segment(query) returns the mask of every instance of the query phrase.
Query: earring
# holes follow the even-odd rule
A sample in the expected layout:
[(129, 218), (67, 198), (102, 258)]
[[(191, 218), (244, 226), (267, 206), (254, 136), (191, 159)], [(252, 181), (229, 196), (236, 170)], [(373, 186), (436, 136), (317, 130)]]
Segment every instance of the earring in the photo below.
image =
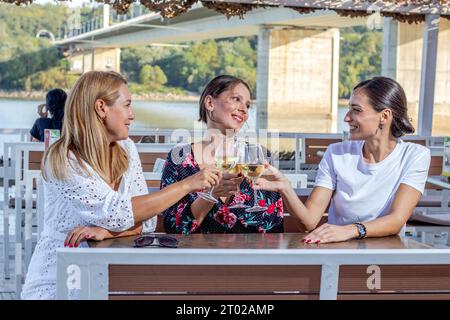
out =
[(212, 121), (215, 122), (214, 115), (214, 109), (208, 110), (209, 112), (209, 116)]
[(384, 124), (382, 124), (380, 123), (378, 127), (379, 127), (380, 131), (381, 130), (384, 128)]

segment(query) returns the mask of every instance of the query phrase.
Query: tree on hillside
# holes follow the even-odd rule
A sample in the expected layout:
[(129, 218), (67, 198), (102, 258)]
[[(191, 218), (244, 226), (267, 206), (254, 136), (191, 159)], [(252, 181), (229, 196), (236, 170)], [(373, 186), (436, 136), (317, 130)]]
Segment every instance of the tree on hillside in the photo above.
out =
[(241, 78), (248, 82), (254, 95), (256, 84), (256, 51), (249, 39), (245, 38), (236, 38), (234, 39), (226, 39), (218, 41), (210, 40), (200, 43), (194, 43), (188, 48), (182, 50), (177, 54), (162, 59), (157, 62), (167, 75), (169, 85), (181, 87), (194, 92), (200, 92), (203, 88), (211, 79), (220, 74), (230, 74)]
[(368, 32), (364, 29), (359, 28), (355, 31), (351, 30), (344, 30), (341, 34), (340, 70), (339, 77), (339, 97), (348, 99), (354, 86), (362, 81), (381, 74), (381, 56), (382, 36), (381, 32)]
[(217, 43), (213, 40), (209, 40), (202, 43), (196, 43), (191, 46), (189, 50), (185, 51), (182, 57), (183, 66), (180, 71), (180, 75), (186, 81), (187, 89), (193, 91), (201, 91), (204, 86), (208, 81), (216, 76), (216, 71), (219, 65), (218, 56), (218, 50)]
[(167, 84), (167, 78), (162, 69), (158, 66), (144, 65), (146, 66), (143, 66), (140, 72), (140, 83), (146, 86), (150, 89), (152, 90), (156, 89), (156, 90), (161, 88), (166, 82)]
[(121, 50), (121, 67), (122, 71), (127, 77), (129, 81), (135, 82), (139, 82), (140, 74), (143, 65), (150, 65), (159, 64), (158, 61), (165, 58), (169, 56), (173, 56), (179, 52), (181, 52), (181, 48), (156, 47), (142, 46), (128, 48)]
[[(45, 90), (49, 87), (56, 86), (69, 88), (75, 76), (68, 73), (67, 63), (56, 47), (46, 39), (37, 39), (35, 34), (42, 29), (48, 30), (57, 37), (67, 27), (66, 23), (71, 12), (65, 6), (50, 4), (42, 5), (34, 4), (29, 6), (21, 7), (5, 4), (0, 4), (0, 89), (15, 90)], [(85, 12), (92, 12), (91, 8), (81, 8), (82, 15), (86, 16)]]
[(233, 42), (227, 41), (219, 42), (219, 55), (220, 67), (216, 74), (229, 74), (241, 78), (249, 84), (254, 97), (256, 93), (256, 67), (257, 61), (256, 50), (250, 46), (250, 41), (246, 38), (236, 38)]

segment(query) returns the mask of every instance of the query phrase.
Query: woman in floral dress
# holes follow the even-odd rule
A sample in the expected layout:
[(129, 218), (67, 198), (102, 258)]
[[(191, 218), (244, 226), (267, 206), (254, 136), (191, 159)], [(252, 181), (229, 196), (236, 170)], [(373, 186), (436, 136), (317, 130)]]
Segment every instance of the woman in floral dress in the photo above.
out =
[[(261, 206), (266, 207), (266, 210), (257, 212), (246, 212), (244, 208), (229, 208), (235, 205), (237, 200), (250, 206), (254, 203), (253, 190), (248, 180), (244, 179), (240, 174), (231, 174), (225, 173), (218, 185), (213, 188), (212, 196), (219, 201), (214, 203), (199, 197), (197, 192), (191, 192), (178, 202), (163, 212), (165, 231), (171, 233), (182, 233), (186, 234), (195, 232), (208, 233), (269, 233), (283, 232), (283, 202), (278, 192), (258, 191), (256, 202)], [(195, 174), (202, 169), (214, 163), (214, 151), (220, 141), (233, 140), (235, 135), (242, 127), (248, 119), (248, 113), (251, 106), (251, 95), (249, 87), (243, 80), (231, 76), (223, 75), (215, 78), (205, 88), (200, 99), (199, 121), (206, 123), (208, 129), (202, 141), (197, 143), (177, 146), (169, 152), (161, 179), (161, 189)], [(236, 192), (239, 185), (240, 192)]]

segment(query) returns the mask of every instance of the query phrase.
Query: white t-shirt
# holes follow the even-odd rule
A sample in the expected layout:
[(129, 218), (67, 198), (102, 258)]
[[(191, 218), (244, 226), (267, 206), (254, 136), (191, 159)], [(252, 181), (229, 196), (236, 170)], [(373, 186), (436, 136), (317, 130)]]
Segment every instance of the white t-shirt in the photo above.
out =
[(336, 191), (331, 201), (328, 216), (328, 223), (338, 225), (345, 225), (360, 221), (365, 222), (373, 220), (389, 213), (392, 202), (401, 183), (408, 185), (423, 193), (431, 159), (429, 149), (418, 144), (405, 142), (398, 138), (398, 143), (392, 152), (381, 162), (368, 164), (364, 159), (362, 153), (364, 141), (347, 141), (330, 145), (320, 163), (315, 185)]

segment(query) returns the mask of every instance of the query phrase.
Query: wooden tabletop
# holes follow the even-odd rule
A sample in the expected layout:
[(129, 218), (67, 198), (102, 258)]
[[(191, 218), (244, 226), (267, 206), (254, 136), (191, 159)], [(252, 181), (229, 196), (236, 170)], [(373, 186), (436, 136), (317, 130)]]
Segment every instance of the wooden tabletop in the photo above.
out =
[[(174, 234), (168, 235), (179, 240), (179, 248), (184, 248), (209, 249), (213, 248), (224, 249), (303, 249), (307, 250), (312, 249), (430, 249), (430, 246), (420, 243), (410, 238), (406, 238), (398, 236), (394, 236), (379, 238), (371, 238), (360, 240), (352, 240), (344, 242), (327, 244), (305, 244), (301, 241), (305, 235), (301, 233), (280, 233), (266, 234), (251, 233), (247, 234), (192, 234), (188, 235)], [(110, 239), (98, 242), (89, 242), (89, 246), (93, 248), (130, 248), (134, 246), (134, 240), (138, 237), (136, 236), (122, 238)], [(150, 250), (153, 248), (141, 248), (144, 250)], [(161, 234), (156, 235), (161, 237)]]

